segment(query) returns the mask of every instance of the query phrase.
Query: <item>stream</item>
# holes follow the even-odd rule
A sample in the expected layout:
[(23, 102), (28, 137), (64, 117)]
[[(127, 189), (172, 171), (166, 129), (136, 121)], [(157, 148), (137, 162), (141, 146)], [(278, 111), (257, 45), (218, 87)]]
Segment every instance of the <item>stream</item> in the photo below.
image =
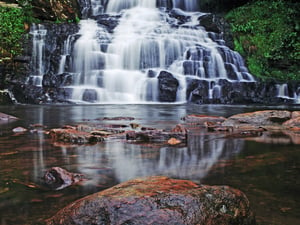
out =
[[(256, 215), (257, 223), (263, 225), (277, 225), (300, 224), (300, 201), (299, 194), (300, 146), (287, 141), (279, 141), (270, 143), (234, 138), (226, 138), (217, 134), (198, 135), (198, 133), (192, 133), (186, 146), (168, 146), (154, 143), (144, 144), (129, 143), (124, 140), (112, 140), (92, 145), (76, 145), (53, 143), (49, 136), (43, 132), (30, 129), (30, 125), (37, 124), (43, 125), (45, 130), (56, 128), (66, 125), (73, 125), (85, 123), (112, 123), (128, 125), (133, 122), (146, 127), (153, 127), (161, 129), (170, 129), (182, 122), (181, 118), (189, 114), (200, 114), (229, 117), (234, 114), (265, 109), (287, 109), (283, 107), (250, 106), (242, 105), (203, 105), (181, 104), (143, 104), (111, 105), (24, 105), (0, 106), (0, 112), (15, 116), (21, 119), (10, 123), (1, 121), (0, 126), (0, 225), (43, 224), (46, 219), (54, 215), (57, 211), (79, 198), (102, 190), (136, 177), (156, 175), (165, 175), (173, 178), (188, 179), (198, 183), (213, 185), (228, 185), (241, 190), (246, 194)], [(61, 167), (71, 172), (84, 174), (85, 180), (80, 183), (58, 191), (50, 190), (43, 186), (41, 179), (46, 170), (54, 166)], [(100, 121), (104, 117), (133, 117), (134, 121)], [(13, 133), (12, 129), (20, 126), (30, 130), (24, 133)], [(298, 106), (290, 106), (289, 110), (300, 110)]]

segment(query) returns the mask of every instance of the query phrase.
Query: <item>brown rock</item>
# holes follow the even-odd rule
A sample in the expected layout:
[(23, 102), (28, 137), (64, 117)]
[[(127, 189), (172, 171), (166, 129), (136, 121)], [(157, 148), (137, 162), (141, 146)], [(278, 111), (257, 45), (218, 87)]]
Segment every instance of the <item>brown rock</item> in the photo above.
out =
[(179, 133), (183, 133), (186, 134), (187, 132), (187, 130), (183, 124), (179, 124), (175, 126), (176, 127), (172, 129), (171, 132)]
[(47, 186), (51, 188), (51, 189), (60, 190), (76, 183), (77, 183), (83, 179), (83, 175), (82, 174), (72, 173), (68, 172), (68, 171), (59, 167), (53, 167), (47, 171), (46, 172), (42, 178)]
[(296, 117), (294, 118), (289, 120), (283, 123), (283, 126), (286, 128), (300, 128), (300, 117)]
[(171, 145), (176, 145), (181, 143), (181, 141), (175, 138), (171, 138), (168, 140), (168, 144)]
[(296, 117), (300, 117), (300, 111), (293, 111), (291, 117), (293, 119), (298, 118)]
[(250, 209), (248, 199), (241, 191), (225, 186), (214, 186), (198, 185), (190, 181), (184, 180), (177, 180), (164, 177), (148, 177), (129, 181), (76, 201), (58, 212), (56, 215), (46, 221), (47, 225), (55, 225), (62, 224), (66, 225), (73, 224), (99, 224), (103, 225), (130, 224), (141, 224), (145, 225), (149, 224), (172, 225), (178, 224), (187, 225), (197, 225), (201, 224), (210, 225), (225, 225), (229, 224), (250, 225), (255, 225), (255, 220), (253, 214)]
[(103, 137), (89, 133), (90, 132), (79, 131), (75, 129), (51, 129), (49, 133), (53, 141), (58, 142), (62, 142), (76, 144), (84, 144), (91, 143), (100, 142), (104, 140)]
[(264, 111), (257, 111), (255, 112), (238, 114), (230, 117), (225, 121), (222, 124), (222, 126), (230, 126), (234, 128), (240, 129), (245, 126), (252, 127), (251, 129), (255, 129), (260, 127), (269, 126), (279, 126), (283, 123), (291, 118), (291, 112), (287, 111), (275, 110), (266, 110)]
[(201, 115), (197, 115), (191, 114), (193, 115), (188, 115), (183, 118), (183, 120), (187, 123), (191, 123), (201, 125), (205, 125), (205, 123), (209, 122), (220, 123), (226, 120), (227, 119), (223, 117), (213, 116)]

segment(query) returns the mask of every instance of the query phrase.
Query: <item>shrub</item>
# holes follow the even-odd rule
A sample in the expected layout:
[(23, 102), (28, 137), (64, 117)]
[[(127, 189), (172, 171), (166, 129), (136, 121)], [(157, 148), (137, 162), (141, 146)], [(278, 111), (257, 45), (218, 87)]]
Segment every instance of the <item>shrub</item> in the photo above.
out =
[(21, 51), (20, 39), (22, 35), (25, 31), (24, 26), (25, 21), (25, 17), (22, 8), (0, 7), (0, 58), (7, 56), (11, 57), (20, 53)]
[(231, 24), (235, 40), (235, 47), (246, 59), (250, 72), (260, 77), (270, 77), (287, 80), (292, 79), (296, 79), (300, 80), (299, 67), (297, 63), (300, 59), (300, 48), (299, 33), (300, 29), (299, 24), (299, 12), (300, 4), (294, 1), (273, 0), (275, 1), (257, 0), (235, 9), (229, 12), (226, 16), (226, 18)]

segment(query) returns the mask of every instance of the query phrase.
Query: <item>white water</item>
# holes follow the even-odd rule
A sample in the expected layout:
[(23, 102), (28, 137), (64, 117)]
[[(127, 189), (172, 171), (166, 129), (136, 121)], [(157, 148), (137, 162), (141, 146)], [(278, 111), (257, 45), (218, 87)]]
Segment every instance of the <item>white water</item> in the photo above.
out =
[(45, 73), (45, 61), (46, 63), (45, 56), (45, 40), (47, 33), (47, 31), (43, 25), (39, 24), (40, 25), (33, 24), (31, 27), (30, 34), (33, 36), (32, 41), (33, 39), (32, 60), (32, 66), (33, 70), (27, 82), (33, 85), (37, 86), (41, 86), (42, 84), (42, 80), (43, 76)]
[[(231, 81), (255, 81), (247, 71), (240, 56), (226, 47), (211, 39), (206, 31), (198, 25), (198, 17), (204, 13), (192, 12), (176, 11), (189, 18), (184, 25), (178, 25), (177, 19), (171, 17), (165, 12), (156, 8), (156, 1), (142, 0), (125, 1), (121, 0), (109, 0), (106, 12), (113, 14), (122, 12), (118, 25), (111, 34), (103, 28), (99, 26), (95, 20), (88, 19), (80, 21), (80, 38), (76, 41), (72, 55), (73, 61), (72, 71), (73, 75), (73, 93), (70, 100), (77, 102), (108, 103), (134, 103), (157, 102), (159, 94), (158, 85), (158, 76), (161, 71), (169, 71), (179, 82), (176, 102), (186, 102), (186, 77), (208, 80), (211, 87), (208, 94), (212, 98), (219, 98), (220, 92), (219, 79), (227, 79)], [(198, 10), (197, 1), (185, 1), (173, 0), (173, 6), (182, 8), (188, 11), (194, 11)], [(68, 52), (62, 55), (59, 73), (64, 72), (65, 59)], [(235, 77), (229, 77), (226, 70), (226, 65), (231, 67)], [(99, 10), (100, 1), (92, 1), (95, 10)], [(164, 1), (159, 1), (162, 6)]]
[(296, 88), (298, 89), (292, 93), (289, 93), (289, 89), (288, 84), (284, 83), (286, 84), (278, 84), (276, 85), (277, 89), (277, 97), (287, 99), (292, 100), (297, 104), (299, 104), (300, 102), (300, 87)]

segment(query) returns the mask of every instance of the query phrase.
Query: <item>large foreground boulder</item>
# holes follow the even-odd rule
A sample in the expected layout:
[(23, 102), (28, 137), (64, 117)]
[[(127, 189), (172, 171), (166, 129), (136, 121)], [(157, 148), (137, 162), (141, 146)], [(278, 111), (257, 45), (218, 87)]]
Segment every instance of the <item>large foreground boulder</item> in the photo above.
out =
[(170, 225), (174, 224), (199, 225), (218, 225), (222, 224), (241, 225), (250, 225), (255, 224), (255, 220), (249, 206), (249, 202), (246, 197), (241, 191), (225, 186), (214, 186), (198, 185), (190, 181), (182, 180), (177, 180), (159, 176), (157, 177), (150, 177), (132, 180), (118, 185), (104, 191), (88, 196), (73, 203), (61, 210), (57, 214), (47, 221), (47, 225), (62, 224), (97, 224), (101, 225), (126, 224), (157, 224)]

